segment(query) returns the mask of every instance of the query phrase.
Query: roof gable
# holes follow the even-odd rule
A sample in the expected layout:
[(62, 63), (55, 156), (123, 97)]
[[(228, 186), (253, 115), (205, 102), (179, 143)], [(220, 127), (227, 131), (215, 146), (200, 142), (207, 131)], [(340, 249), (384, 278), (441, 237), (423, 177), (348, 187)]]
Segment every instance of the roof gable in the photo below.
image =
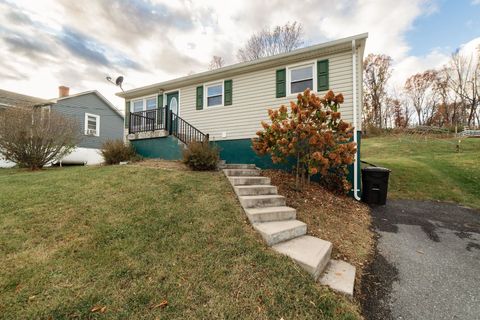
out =
[(92, 90), (88, 91), (75, 94), (60, 98), (52, 99), (55, 103), (60, 101), (64, 101), (73, 98), (80, 97), (86, 95), (93, 94), (95, 95), (106, 105), (120, 117), (123, 119), (124, 115), (108, 100), (99, 92), (96, 90)]

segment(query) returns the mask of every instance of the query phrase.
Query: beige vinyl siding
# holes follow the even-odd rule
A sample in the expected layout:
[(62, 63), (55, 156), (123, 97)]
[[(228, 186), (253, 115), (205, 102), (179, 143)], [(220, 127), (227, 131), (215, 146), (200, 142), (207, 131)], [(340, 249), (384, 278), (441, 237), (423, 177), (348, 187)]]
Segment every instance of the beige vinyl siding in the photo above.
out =
[[(275, 71), (282, 67), (277, 67), (231, 77), (233, 84), (233, 104), (229, 106), (209, 107), (204, 106), (203, 110), (196, 110), (195, 104), (196, 98), (196, 87), (202, 83), (180, 88), (180, 116), (203, 132), (209, 133), (212, 140), (226, 140), (248, 138), (254, 137), (256, 132), (261, 128), (261, 120), (268, 120), (267, 112), (268, 108), (277, 108), (282, 104), (288, 105), (290, 101), (296, 100), (296, 94), (282, 98), (275, 98)], [(337, 93), (343, 93), (345, 101), (341, 109), (343, 118), (351, 122), (353, 118), (352, 87), (352, 56), (351, 51), (327, 56), (320, 56), (316, 59), (329, 59), (329, 79), (330, 87)], [(221, 136), (225, 131), (226, 137)], [(326, 92), (319, 92), (323, 95)]]

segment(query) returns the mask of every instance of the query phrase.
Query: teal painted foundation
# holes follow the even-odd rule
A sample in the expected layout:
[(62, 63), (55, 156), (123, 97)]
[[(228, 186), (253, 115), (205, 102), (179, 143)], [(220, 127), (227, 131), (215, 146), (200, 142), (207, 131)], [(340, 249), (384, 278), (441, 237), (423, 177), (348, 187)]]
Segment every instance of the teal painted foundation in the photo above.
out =
[(146, 158), (157, 158), (167, 160), (180, 160), (182, 157), (183, 144), (179, 144), (177, 139), (172, 136), (167, 136), (167, 137), (147, 139), (138, 140), (130, 141), (138, 154)]
[[(251, 139), (240, 139), (236, 140), (232, 140), (212, 141), (211, 143), (219, 149), (221, 159), (226, 161), (226, 163), (238, 163), (253, 164), (262, 169), (274, 169), (291, 170), (294, 164), (293, 160), (286, 164), (274, 164), (268, 155), (264, 156), (257, 155), (252, 148)], [(146, 158), (158, 158), (168, 160), (178, 160), (182, 159), (183, 144), (179, 144), (177, 139), (171, 136), (166, 137), (140, 140), (131, 141), (137, 153)], [(357, 130), (357, 159), (360, 159), (361, 136), (361, 132)], [(353, 180), (354, 174), (353, 169), (353, 165), (350, 165), (348, 179), (352, 185), (352, 189), (349, 195), (353, 196)], [(358, 188), (361, 189), (361, 178), (360, 161), (358, 161), (357, 170)], [(319, 176), (313, 176), (312, 181), (318, 181)]]
[(270, 156), (258, 156), (252, 148), (252, 144), (251, 139), (237, 139), (239, 140), (234, 140), (212, 141), (211, 143), (219, 148), (220, 154), (220, 158), (228, 163), (235, 163), (254, 164), (258, 167), (262, 169), (267, 169), (271, 168), (280, 169), (290, 169), (291, 166), (284, 164), (274, 164), (271, 160)]

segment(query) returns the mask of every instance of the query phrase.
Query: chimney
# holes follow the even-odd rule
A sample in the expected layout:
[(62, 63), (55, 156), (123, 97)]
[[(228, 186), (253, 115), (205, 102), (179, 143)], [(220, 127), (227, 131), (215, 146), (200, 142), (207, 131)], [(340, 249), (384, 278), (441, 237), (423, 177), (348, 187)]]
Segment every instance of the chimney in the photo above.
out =
[(59, 86), (59, 98), (61, 98), (69, 96), (69, 89), (71, 88), (64, 86)]

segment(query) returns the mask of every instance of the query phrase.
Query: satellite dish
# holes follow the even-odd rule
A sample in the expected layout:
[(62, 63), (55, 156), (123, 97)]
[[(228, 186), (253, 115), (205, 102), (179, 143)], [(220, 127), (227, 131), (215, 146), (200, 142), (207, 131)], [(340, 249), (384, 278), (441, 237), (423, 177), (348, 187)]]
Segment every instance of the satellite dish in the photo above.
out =
[(119, 76), (119, 78), (118, 76), (115, 82), (117, 86), (121, 87), (124, 79), (123, 76)]

